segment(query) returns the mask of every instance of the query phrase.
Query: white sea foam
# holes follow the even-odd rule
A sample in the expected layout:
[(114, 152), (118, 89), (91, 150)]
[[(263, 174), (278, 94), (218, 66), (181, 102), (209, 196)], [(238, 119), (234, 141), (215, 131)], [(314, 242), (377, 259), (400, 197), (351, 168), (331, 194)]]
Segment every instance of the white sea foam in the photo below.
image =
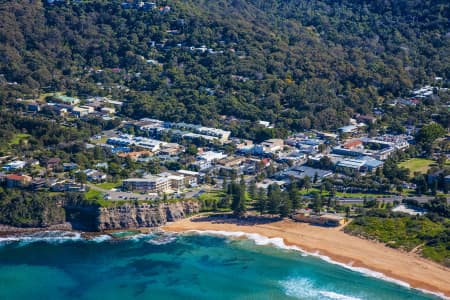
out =
[(357, 297), (341, 294), (336, 292), (319, 290), (317, 287), (315, 287), (312, 281), (305, 278), (292, 278), (280, 282), (287, 296), (296, 298), (301, 299), (308, 299), (338, 300), (360, 300), (362, 299)]
[(0, 244), (7, 244), (9, 243), (18, 242), (22, 245), (26, 245), (31, 243), (40, 242), (44, 242), (57, 244), (66, 242), (71, 241), (77, 241), (82, 240), (81, 234), (77, 232), (61, 231), (41, 231), (43, 232), (38, 232), (12, 236), (0, 238)]
[(127, 240), (136, 241), (153, 237), (154, 234), (153, 233), (143, 234), (145, 233), (140, 233), (138, 234), (132, 235), (123, 237), (123, 239)]
[[(297, 246), (285, 245), (283, 238), (276, 237), (274, 238), (269, 238), (256, 233), (234, 232), (211, 230), (190, 230), (186, 232), (190, 232), (200, 234), (222, 236), (229, 238), (245, 238), (253, 241), (257, 245), (268, 245), (287, 250), (300, 251), (304, 255), (308, 255), (317, 257), (329, 263), (337, 265), (360, 273), (367, 276), (379, 279), (397, 284), (406, 288), (410, 288), (410, 285), (406, 282), (389, 277), (382, 273), (361, 267), (355, 267), (350, 264), (341, 263), (333, 260), (329, 257), (321, 254), (319, 251), (313, 252), (309, 252)], [(443, 299), (450, 300), (450, 297), (446, 297), (443, 293), (435, 292), (417, 288), (421, 292), (434, 295)], [(342, 299), (353, 299), (351, 298), (339, 298)], [(327, 295), (331, 297), (331, 294)]]
[(338, 293), (327, 291), (319, 291), (319, 292), (321, 295), (330, 299), (343, 300), (358, 300), (362, 298), (360, 298), (354, 297), (340, 294)]
[(97, 236), (91, 239), (91, 241), (99, 243), (105, 242), (110, 240), (113, 238), (109, 235), (100, 235), (98, 236)]
[(162, 245), (169, 244), (173, 242), (177, 239), (177, 236), (174, 234), (162, 234), (164, 235), (159, 235), (149, 240), (148, 243), (155, 245)]

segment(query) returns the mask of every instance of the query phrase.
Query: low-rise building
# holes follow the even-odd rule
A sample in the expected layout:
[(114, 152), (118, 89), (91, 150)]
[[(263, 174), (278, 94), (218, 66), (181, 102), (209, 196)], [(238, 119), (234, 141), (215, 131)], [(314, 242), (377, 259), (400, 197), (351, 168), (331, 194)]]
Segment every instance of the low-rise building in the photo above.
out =
[(198, 183), (203, 182), (204, 176), (204, 174), (198, 172), (186, 170), (178, 170), (177, 173), (183, 175), (185, 179), (185, 185), (188, 186), (192, 187), (197, 186)]
[(103, 182), (107, 179), (107, 175), (101, 171), (88, 169), (83, 172), (86, 174), (87, 178), (88, 181), (93, 182)]
[(78, 165), (74, 163), (63, 163), (63, 171), (67, 172), (71, 171), (76, 170), (78, 169)]
[(145, 178), (132, 178), (123, 180), (122, 184), (122, 188), (125, 190), (137, 191), (146, 192), (159, 192), (163, 193), (171, 189), (170, 180), (167, 178), (156, 176), (148, 176)]
[(175, 143), (168, 143), (161, 145), (161, 147), (159, 153), (162, 155), (175, 156), (179, 154), (184, 151), (184, 147), (179, 144)]
[(224, 158), (217, 161), (218, 164), (223, 166), (226, 167), (232, 167), (241, 165), (246, 159), (245, 157), (239, 156), (230, 156), (225, 158)]
[(72, 105), (76, 105), (81, 102), (80, 101), (78, 98), (71, 97), (63, 95), (59, 96), (54, 97), (61, 102), (65, 104)]
[(360, 172), (365, 163), (365, 161), (364, 160), (352, 159), (343, 159), (336, 164), (336, 170), (337, 172), (341, 172), (347, 174), (354, 174)]
[(114, 115), (116, 112), (115, 108), (106, 107), (102, 107), (100, 111), (104, 114)]
[(10, 174), (6, 176), (6, 186), (10, 188), (15, 187), (19, 187), (19, 188), (23, 187), (27, 187), (31, 182), (32, 181), (32, 177), (25, 175)]
[(257, 153), (266, 154), (272, 154), (282, 150), (284, 145), (284, 141), (281, 139), (269, 139), (257, 145), (255, 149)]
[(320, 181), (325, 178), (333, 175), (333, 172), (329, 170), (325, 170), (319, 169), (314, 168), (303, 165), (299, 166), (294, 166), (286, 170), (284, 170), (275, 174), (275, 177), (280, 180), (284, 180), (287, 181), (291, 179), (289, 178), (300, 179), (309, 178), (312, 182), (316, 177), (318, 181)]
[(79, 117), (82, 117), (94, 112), (94, 108), (89, 106), (82, 106), (78, 107), (74, 107), (72, 110), (72, 114), (73, 114)]
[(358, 132), (359, 128), (355, 125), (349, 125), (338, 128), (337, 132), (341, 134), (350, 134)]
[(2, 169), (6, 171), (10, 171), (23, 169), (26, 165), (27, 163), (24, 161), (19, 160), (15, 160), (15, 161), (9, 163), (3, 166)]
[(41, 109), (41, 107), (39, 103), (35, 102), (29, 102), (27, 106), (27, 110), (31, 112), (39, 112)]
[(160, 173), (158, 176), (165, 178), (167, 178), (170, 182), (170, 188), (173, 190), (180, 190), (184, 188), (185, 186), (185, 182), (184, 175), (177, 175), (167, 172), (163, 172), (165, 173)]
[(51, 158), (47, 160), (46, 166), (48, 171), (53, 170), (51, 171), (55, 171), (58, 166), (60, 166), (61, 162), (61, 159), (56, 157), (55, 158)]

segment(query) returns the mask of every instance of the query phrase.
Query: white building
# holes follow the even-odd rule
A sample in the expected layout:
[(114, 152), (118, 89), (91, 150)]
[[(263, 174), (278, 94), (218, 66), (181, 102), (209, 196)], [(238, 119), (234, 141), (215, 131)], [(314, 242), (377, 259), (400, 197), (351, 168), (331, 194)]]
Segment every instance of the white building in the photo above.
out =
[(7, 164), (2, 167), (4, 171), (5, 170), (9, 171), (12, 170), (17, 170), (22, 169), (26, 166), (26, 162), (24, 161), (17, 160), (12, 162), (11, 162)]

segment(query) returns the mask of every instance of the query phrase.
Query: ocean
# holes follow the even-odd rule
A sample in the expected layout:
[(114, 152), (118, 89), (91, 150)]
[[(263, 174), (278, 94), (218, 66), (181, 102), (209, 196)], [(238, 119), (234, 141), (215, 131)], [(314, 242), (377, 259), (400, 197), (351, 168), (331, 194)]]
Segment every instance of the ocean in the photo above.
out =
[(212, 232), (200, 233), (172, 234), (168, 233), (138, 234), (125, 232), (116, 234), (115, 238), (105, 235), (87, 241), (79, 233), (64, 232), (33, 233), (25, 237), (0, 238), (0, 300), (51, 299), (109, 299), (263, 299), (336, 299), (343, 300), (366, 299), (440, 299), (436, 296), (409, 288), (402, 283), (379, 279), (380, 274), (358, 272), (349, 267), (339, 265), (315, 255), (308, 255), (291, 247), (285, 247), (279, 239), (268, 239), (255, 235), (246, 235), (247, 239), (242, 239), (242, 234), (229, 234), (225, 237)]

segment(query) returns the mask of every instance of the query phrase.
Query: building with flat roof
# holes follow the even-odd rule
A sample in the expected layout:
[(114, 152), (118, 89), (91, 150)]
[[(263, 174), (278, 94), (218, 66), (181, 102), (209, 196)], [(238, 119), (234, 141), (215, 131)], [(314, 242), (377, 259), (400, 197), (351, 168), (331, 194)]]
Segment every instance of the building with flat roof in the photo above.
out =
[(228, 156), (227, 155), (221, 152), (208, 151), (198, 156), (198, 159), (207, 161), (208, 162), (214, 162), (216, 161), (224, 158)]
[(364, 160), (350, 159), (346, 159), (339, 161), (336, 165), (336, 170), (337, 172), (348, 173), (352, 174), (360, 172), (365, 163), (365, 161)]
[(170, 188), (173, 190), (180, 190), (184, 188), (185, 186), (185, 180), (184, 175), (176, 175), (169, 172), (164, 172), (157, 175), (164, 178), (167, 178), (170, 182)]
[(257, 155), (269, 154), (273, 154), (282, 150), (284, 145), (284, 140), (280, 139), (269, 139), (267, 140), (262, 142), (262, 143), (255, 145), (253, 149), (253, 153)]
[(78, 98), (66, 96), (64, 95), (60, 95), (62, 96), (56, 96), (55, 98), (65, 104), (71, 105), (75, 105), (81, 102), (80, 101)]
[(171, 186), (170, 179), (164, 177), (154, 176), (148, 176), (145, 178), (131, 178), (123, 180), (122, 184), (122, 188), (125, 190), (145, 192), (159, 192), (163, 193), (170, 190)]
[(340, 133), (346, 134), (353, 133), (354, 133), (358, 131), (358, 127), (354, 125), (347, 125), (342, 127), (337, 130)]
[(8, 171), (22, 169), (26, 166), (26, 162), (24, 161), (17, 160), (12, 162), (11, 162), (7, 164), (2, 167), (3, 170)]
[(275, 178), (282, 180), (289, 180), (290, 177), (297, 179), (303, 179), (307, 177), (312, 181), (316, 175), (319, 181), (323, 179), (332, 175), (333, 173), (332, 171), (319, 169), (314, 168), (302, 165), (300, 166), (294, 166), (286, 170), (281, 171), (275, 174)]

